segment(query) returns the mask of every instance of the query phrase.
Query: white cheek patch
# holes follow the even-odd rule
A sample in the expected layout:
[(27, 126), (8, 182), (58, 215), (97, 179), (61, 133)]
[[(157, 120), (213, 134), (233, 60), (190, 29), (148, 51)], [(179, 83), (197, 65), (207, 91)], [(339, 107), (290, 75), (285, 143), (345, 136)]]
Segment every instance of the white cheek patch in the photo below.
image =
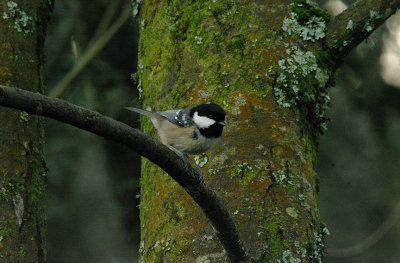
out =
[(197, 111), (196, 111), (193, 116), (193, 120), (195, 123), (199, 128), (207, 128), (216, 123), (216, 121), (209, 118), (205, 116), (199, 116)]

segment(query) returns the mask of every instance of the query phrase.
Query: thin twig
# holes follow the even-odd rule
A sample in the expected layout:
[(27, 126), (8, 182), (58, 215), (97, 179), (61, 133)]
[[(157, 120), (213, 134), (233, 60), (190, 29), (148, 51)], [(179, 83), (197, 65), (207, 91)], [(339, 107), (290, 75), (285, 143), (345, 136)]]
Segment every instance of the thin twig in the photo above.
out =
[(90, 41), (88, 45), (88, 47), (92, 46), (104, 32), (105, 33), (118, 9), (118, 6), (120, 1), (119, 0), (117, 1), (110, 1), (102, 18), (98, 25), (98, 26)]
[(131, 12), (130, 8), (124, 8), (124, 10), (120, 17), (114, 22), (106, 32), (99, 37), (97, 41), (90, 46), (86, 52), (82, 55), (78, 61), (73, 67), (55, 87), (49, 94), (50, 97), (57, 98), (61, 97), (65, 91), (67, 87), (71, 82), (85, 67), (98, 53), (108, 42), (122, 26), (129, 18), (131, 16)]
[(351, 247), (347, 248), (337, 249), (333, 249), (327, 250), (328, 258), (342, 258), (353, 257), (361, 254), (370, 248), (374, 245), (386, 235), (393, 226), (400, 222), (400, 200), (394, 208), (391, 214), (371, 235), (364, 239), (359, 243)]
[(44, 116), (72, 125), (128, 147), (156, 164), (171, 176), (175, 181), (179, 183), (200, 207), (214, 227), (220, 240), (226, 251), (231, 262), (239, 262), (247, 260), (247, 255), (237, 229), (230, 214), (225, 206), (216, 195), (203, 181), (200, 174), (194, 169), (187, 166), (177, 154), (161, 143), (150, 138), (145, 134), (140, 131), (97, 112), (86, 109), (59, 99), (49, 97), (36, 93), (29, 92), (25, 90), (0, 85), (0, 105), (25, 111), (29, 113)]

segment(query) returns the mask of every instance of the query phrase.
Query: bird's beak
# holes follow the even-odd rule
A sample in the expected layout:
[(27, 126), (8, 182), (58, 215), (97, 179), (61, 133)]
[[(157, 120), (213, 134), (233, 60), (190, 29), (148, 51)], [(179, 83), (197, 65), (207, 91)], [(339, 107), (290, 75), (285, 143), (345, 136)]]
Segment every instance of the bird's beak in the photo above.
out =
[(218, 123), (222, 125), (222, 126), (226, 126), (226, 122), (225, 121), (222, 121)]

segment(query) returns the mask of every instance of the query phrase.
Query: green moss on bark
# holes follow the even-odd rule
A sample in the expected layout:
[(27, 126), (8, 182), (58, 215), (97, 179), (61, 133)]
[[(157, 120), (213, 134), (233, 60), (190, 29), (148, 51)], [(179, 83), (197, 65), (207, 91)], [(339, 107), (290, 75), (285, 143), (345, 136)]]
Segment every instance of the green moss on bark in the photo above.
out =
[[(140, 76), (144, 108), (150, 106), (152, 110), (161, 110), (198, 104), (207, 101), (213, 101), (222, 105), (227, 112), (227, 126), (224, 131), (222, 143), (206, 154), (207, 161), (202, 169), (206, 181), (217, 193), (228, 207), (250, 252), (250, 256), (257, 262), (273, 262), (284, 259), (304, 258), (304, 262), (312, 262), (308, 253), (309, 244), (314, 244), (314, 233), (319, 231), (320, 223), (316, 200), (316, 180), (314, 171), (316, 136), (321, 129), (323, 106), (326, 102), (326, 95), (322, 94), (333, 81), (330, 64), (323, 59), (319, 25), (328, 18), (324, 12), (311, 6), (263, 3), (224, 0), (220, 1), (145, 1), (142, 6), (138, 72)], [(226, 262), (226, 258), (213, 230), (200, 210), (182, 189), (165, 174), (148, 162), (144, 162), (141, 183), (141, 210), (142, 232), (141, 254), (143, 262), (165, 261), (176, 262), (194, 262), (208, 259), (213, 262)], [(305, 40), (296, 33), (290, 34), (282, 29), (284, 18), (289, 17), (291, 12), (299, 15), (299, 23), (304, 31), (309, 20), (315, 41)], [(143, 119), (143, 129), (157, 137), (149, 120)], [(281, 104), (294, 100), (289, 108)], [(280, 102), (279, 89), (285, 94)], [(296, 83), (299, 90), (295, 93), (292, 88)], [(168, 251), (166, 243), (174, 245)]]
[[(2, 126), (0, 133), (2, 141), (0, 149), (0, 200), (0, 261), (11, 262), (45, 262), (45, 216), (44, 205), (46, 190), (45, 176), (46, 172), (44, 157), (44, 142), (43, 119), (14, 110), (2, 108), (0, 112)], [(2, 34), (2, 41), (0, 45), (0, 83), (4, 85), (13, 86), (21, 88), (28, 88), (32, 91), (41, 92), (43, 88), (41, 70), (43, 59), (42, 50), (46, 25), (52, 5), (52, 1), (3, 1), (0, 5), (0, 30)]]

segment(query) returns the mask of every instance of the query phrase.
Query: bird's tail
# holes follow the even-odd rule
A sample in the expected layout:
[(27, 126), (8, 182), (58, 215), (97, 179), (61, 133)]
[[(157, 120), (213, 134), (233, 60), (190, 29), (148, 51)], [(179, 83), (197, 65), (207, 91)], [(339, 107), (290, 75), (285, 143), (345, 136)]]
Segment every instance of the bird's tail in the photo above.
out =
[(160, 118), (162, 116), (159, 113), (155, 112), (153, 112), (137, 108), (129, 107), (125, 107), (125, 109), (136, 112), (143, 115), (148, 117), (154, 119)]

